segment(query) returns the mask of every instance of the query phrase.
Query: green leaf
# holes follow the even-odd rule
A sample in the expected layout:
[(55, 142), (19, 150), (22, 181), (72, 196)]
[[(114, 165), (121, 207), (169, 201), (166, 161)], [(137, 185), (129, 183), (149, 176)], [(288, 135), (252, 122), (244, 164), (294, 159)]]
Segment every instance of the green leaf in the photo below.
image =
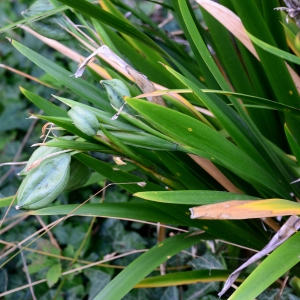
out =
[[(201, 88), (174, 70), (166, 66), (170, 73), (179, 78), (189, 89), (193, 91), (200, 101), (211, 111), (238, 146), (246, 153), (258, 162), (262, 166), (266, 169), (270, 168), (266, 162), (266, 157), (262, 157), (263, 149), (261, 144), (259, 142), (265, 143), (262, 139), (258, 140), (253, 134), (253, 132), (247, 125), (240, 115), (219, 98), (214, 99), (203, 92)], [(259, 153), (258, 149), (262, 149)], [(271, 151), (268, 152), (268, 156)]]
[(137, 147), (141, 147), (147, 149), (155, 150), (168, 151), (183, 151), (186, 150), (175, 143), (152, 135), (147, 133), (139, 132), (132, 133), (116, 131), (111, 131), (110, 133), (114, 136), (120, 139), (125, 144)]
[(104, 153), (112, 153), (112, 150), (106, 146), (105, 145), (93, 143), (85, 141), (76, 141), (66, 140), (62, 138), (56, 137), (54, 139), (46, 143), (47, 146), (60, 147), (58, 148), (68, 149), (72, 149), (82, 151), (96, 151)]
[[(258, 234), (257, 229), (251, 228), (246, 222), (238, 221), (213, 221), (207, 220), (191, 219), (189, 210), (190, 206), (160, 203), (155, 202), (151, 203), (143, 202), (121, 202), (115, 203), (86, 204), (74, 211), (73, 214), (84, 216), (89, 216), (127, 219), (131, 220), (144, 221), (159, 222), (176, 226), (185, 226), (204, 229), (208, 233), (213, 235), (218, 238), (256, 249), (262, 247), (267, 240), (260, 232)], [(53, 206), (29, 212), (34, 215), (66, 215), (76, 209), (79, 205), (73, 205)], [(252, 239), (248, 239), (249, 235), (251, 235)], [(127, 185), (123, 185), (124, 189)], [(233, 236), (232, 232), (236, 233)]]
[(9, 206), (11, 203), (14, 197), (15, 197), (14, 203), (16, 203), (17, 200), (17, 196), (16, 198), (14, 194), (13, 196), (11, 196), (3, 198), (0, 199), (0, 208)]
[(91, 142), (95, 142), (95, 139), (85, 134), (73, 125), (72, 119), (60, 117), (56, 117), (40, 115), (35, 115), (40, 119), (45, 120), (52, 123), (56, 124), (56, 125), (65, 129), (71, 133), (80, 137), (86, 140)]
[(59, 263), (51, 266), (47, 272), (46, 277), (47, 283), (49, 288), (50, 288), (55, 284), (57, 283), (62, 274), (62, 267), (60, 263)]
[(253, 43), (260, 47), (262, 49), (274, 55), (283, 59), (299, 65), (300, 65), (300, 58), (294, 55), (282, 50), (267, 43), (257, 38), (253, 35), (251, 33), (247, 32), (247, 34)]
[(206, 45), (195, 23), (195, 21), (189, 9), (187, 0), (179, 1), (178, 3), (181, 13), (183, 19), (186, 25), (188, 31), (196, 47), (198, 52), (201, 56), (210, 71), (215, 79), (217, 81), (221, 88), (226, 89), (230, 89), (228, 85), (221, 73), (214, 60), (213, 57), (208, 50)]
[[(86, 204), (76, 210), (75, 214), (83, 216), (108, 217), (113, 218), (117, 218), (147, 221), (154, 222), (161, 222), (174, 225), (181, 225), (185, 226), (188, 224), (186, 222), (173, 217), (152, 205), (151, 203), (137, 202), (126, 202), (108, 203), (105, 202), (100, 204)], [(29, 212), (32, 214), (35, 215), (66, 215), (75, 209), (79, 205), (65, 205), (49, 207)]]
[(127, 121), (141, 129), (153, 135), (163, 139), (166, 139), (166, 136), (154, 129), (137, 118), (125, 112), (121, 112), (120, 116), (124, 118)]
[(158, 159), (170, 170), (177, 180), (181, 182), (187, 189), (195, 190), (206, 190), (208, 189), (206, 181), (209, 181), (207, 173), (200, 168), (196, 169), (194, 163), (189, 156), (185, 155), (184, 153), (176, 152), (156, 151), (155, 154)]
[(47, 73), (63, 84), (75, 93), (84, 99), (85, 99), (99, 107), (104, 110), (109, 111), (113, 111), (108, 101), (107, 96), (104, 92), (102, 92), (93, 85), (80, 78), (70, 77), (72, 74), (61, 67), (30, 49), (17, 42), (13, 40), (12, 45), (19, 51), (29, 59), (37, 65)]
[(96, 172), (93, 172), (91, 175), (90, 179), (87, 181), (83, 187), (84, 187), (88, 186), (92, 184), (96, 184), (101, 185), (101, 183), (102, 181), (103, 183), (106, 178), (100, 174)]
[[(167, 61), (163, 58), (161, 54), (156, 51), (138, 40), (139, 39), (129, 37), (121, 32), (117, 32), (106, 27), (105, 25), (107, 36), (108, 34), (113, 44), (113, 48), (119, 49), (118, 52), (122, 49), (121, 53), (126, 53), (126, 57), (131, 63), (135, 69), (144, 74), (151, 80), (156, 80), (157, 76), (159, 76), (162, 85), (167, 86), (174, 86), (174, 78), (167, 77), (165, 71), (158, 63), (159, 61), (167, 64)], [(114, 6), (111, 1), (107, 1), (103, 0), (100, 4), (104, 7), (105, 10), (121, 20), (126, 23), (129, 23), (127, 18), (123, 14), (123, 13)], [(125, 7), (123, 8), (128, 11)]]
[[(198, 282), (215, 282), (222, 281), (226, 280), (229, 275), (230, 275), (228, 271), (224, 270), (217, 270), (211, 269), (213, 270), (201, 270), (193, 271), (179, 272), (168, 274), (161, 276), (156, 276), (143, 279), (140, 283), (135, 286), (135, 288), (148, 288), (159, 287), (174, 286), (190, 284), (194, 284)], [(242, 281), (238, 279), (237, 281)]]
[(211, 160), (220, 162), (225, 167), (246, 180), (255, 185), (263, 186), (266, 189), (275, 191), (283, 197), (289, 197), (287, 192), (259, 165), (239, 148), (234, 145), (224, 137), (217, 132), (206, 125), (195, 119), (172, 110), (152, 103), (139, 100), (126, 98), (127, 103), (142, 115), (154, 126), (182, 146), (198, 149), (209, 153)]
[(182, 190), (183, 191), (172, 191), (150, 192), (143, 192), (135, 193), (134, 196), (153, 201), (167, 203), (195, 205), (200, 205), (211, 204), (233, 200), (256, 200), (260, 198), (258, 198), (247, 195), (241, 194), (235, 194), (235, 193), (205, 190), (190, 190), (186, 191)]
[(122, 20), (114, 15), (107, 12), (96, 5), (92, 4), (87, 1), (81, 0), (61, 0), (61, 2), (69, 6), (86, 15), (112, 27), (121, 32), (140, 41), (156, 51), (161, 54), (165, 55), (164, 51), (155, 43), (148, 37), (140, 31), (134, 26), (129, 23)]
[(203, 89), (201, 90), (205, 93), (212, 93), (230, 95), (247, 101), (253, 103), (260, 105), (262, 107), (264, 106), (270, 108), (288, 113), (294, 114), (294, 115), (299, 117), (300, 115), (300, 109), (284, 104), (269, 100), (264, 98), (239, 93), (229, 92), (231, 91), (227, 91), (207, 90)]
[[(138, 191), (143, 191), (144, 188), (136, 184), (145, 181), (147, 184), (147, 190), (163, 190), (164, 188), (151, 182), (146, 181), (139, 177), (128, 173), (121, 170), (117, 170), (112, 166), (108, 164), (96, 159), (84, 154), (76, 154), (76, 158), (100, 174), (101, 174), (110, 180), (123, 188), (131, 193), (140, 192)], [(131, 184), (125, 184), (129, 182)]]
[(300, 250), (299, 246), (300, 240), (300, 234), (299, 232), (293, 236), (280, 246), (263, 261), (246, 279), (242, 284), (234, 293), (229, 299), (232, 300), (238, 300), (242, 299), (247, 300), (251, 300), (255, 298), (267, 288), (275, 281), (295, 265), (299, 262)]
[[(35, 21), (27, 25), (38, 33), (48, 38), (51, 38), (57, 40), (66, 40), (72, 37), (67, 31), (62, 28), (62, 26), (66, 26), (66, 21), (63, 15), (59, 15), (55, 16), (49, 16), (40, 20)], [(37, 0), (28, 8), (22, 13), (23, 17), (32, 17), (38, 15), (42, 13), (45, 14), (49, 11), (53, 10), (55, 7), (51, 1)]]
[(149, 2), (155, 3), (165, 8), (170, 10), (174, 10), (175, 9), (171, 6), (165, 3), (157, 1), (151, 0), (146, 0)]
[[(235, 90), (241, 92), (249, 94), (254, 94), (267, 97), (267, 86), (262, 87), (263, 83), (261, 79), (263, 75), (253, 66), (256, 69), (257, 73), (254, 80), (252, 74), (248, 71), (244, 70), (247, 68), (245, 60), (241, 59), (241, 54), (237, 49), (237, 45), (233, 37), (226, 28), (221, 25), (214, 17), (207, 13), (205, 9), (201, 9), (202, 14), (209, 29), (209, 32), (214, 42), (212, 46), (218, 58), (228, 77), (230, 82)], [(248, 108), (247, 111), (252, 120), (266, 138), (274, 141), (274, 137), (280, 140), (282, 132), (278, 130), (276, 131), (276, 135), (274, 133), (276, 127), (279, 127), (279, 123), (275, 112), (264, 110), (260, 110)], [(226, 20), (226, 17), (222, 18)], [(263, 89), (265, 93), (262, 92)]]
[(106, 138), (116, 147), (116, 149), (120, 150), (121, 153), (125, 154), (124, 156), (128, 157), (141, 164), (143, 164), (146, 166), (153, 164), (145, 159), (144, 159), (138, 155), (129, 147), (123, 143), (123, 141), (111, 133), (103, 127), (101, 125), (101, 129)]
[(28, 99), (38, 107), (43, 110), (46, 114), (51, 115), (53, 115), (57, 117), (66, 117), (68, 116), (66, 111), (65, 111), (56, 105), (37, 95), (29, 91), (24, 89), (25, 88), (20, 87), (21, 92), (22, 92), (27, 99)]
[(185, 234), (181, 234), (167, 239), (152, 248), (135, 260), (106, 286), (94, 299), (97, 300), (116, 300), (121, 299), (137, 284), (159, 265), (180, 251), (200, 242), (199, 239), (209, 239), (211, 235), (205, 234), (197, 235), (193, 235), (190, 233)]
[(53, 259), (51, 259), (45, 256), (40, 256), (33, 254), (32, 257), (30, 257), (32, 261), (32, 263), (28, 265), (28, 270), (29, 274), (33, 274), (38, 272), (53, 265), (54, 263)]
[(107, 124), (113, 127), (123, 129), (121, 130), (136, 131), (141, 131), (137, 128), (129, 124), (123, 120), (118, 119), (116, 120), (111, 120), (112, 116), (116, 113), (115, 112), (111, 113), (99, 110), (99, 109), (77, 102), (76, 101), (61, 97), (55, 95), (51, 95), (54, 97), (65, 104), (71, 107), (76, 106), (74, 105), (79, 106), (85, 109), (89, 110), (95, 114), (98, 120), (102, 123)]
[(65, 5), (58, 8), (55, 8), (46, 12), (39, 13), (33, 16), (25, 18), (25, 19), (17, 21), (18, 22), (13, 23), (1, 28), (0, 30), (0, 34), (5, 32), (19, 27), (22, 25), (26, 25), (36, 21), (41, 20), (48, 17), (53, 15), (57, 13), (65, 11), (65, 10), (69, 8)]
[[(198, 68), (196, 77), (201, 78), (201, 80), (205, 86), (210, 88), (217, 89), (219, 88), (219, 85), (216, 79), (217, 79), (212, 72), (207, 63), (207, 54), (208, 52), (205, 45), (199, 32), (205, 34), (204, 31), (198, 23), (195, 16), (189, 3), (185, 4), (185, 9), (188, 16), (189, 22), (186, 21), (184, 16), (182, 12), (181, 5), (186, 1), (181, 1), (173, 0), (172, 3), (174, 7), (176, 13), (176, 17), (184, 33), (193, 53), (193, 55), (195, 58), (196, 65)], [(173, 61), (186, 77), (190, 70), (185, 70), (182, 66), (186, 66), (183, 62), (180, 66), (175, 59)], [(196, 28), (192, 28), (198, 33), (195, 39), (195, 33), (190, 31), (189, 24), (195, 22)], [(200, 46), (204, 52), (198, 50)], [(191, 75), (187, 77), (191, 79)]]
[[(299, 93), (283, 59), (268, 52), (255, 45), (255, 48), (267, 77), (272, 88), (272, 92), (280, 103), (283, 103), (295, 107), (300, 108)], [(272, 46), (276, 46), (276, 43), (268, 26), (264, 17), (258, 7), (254, 2), (243, 2), (236, 0), (231, 0), (246, 30), (257, 38)], [(300, 140), (300, 132), (299, 121), (293, 116), (286, 114), (285, 116), (287, 125), (297, 140)], [(252, 22), (254, 18), (256, 22)]]
[(94, 299), (95, 296), (109, 283), (111, 279), (111, 275), (108, 274), (100, 270), (92, 269), (94, 268), (88, 268), (90, 269), (86, 269), (83, 271), (85, 276), (89, 279), (90, 283), (88, 291), (88, 298), (89, 300)]
[(296, 140), (295, 138), (290, 131), (286, 123), (284, 126), (285, 133), (292, 151), (295, 156), (299, 165), (300, 162), (300, 149), (299, 145)]
[[(255, 159), (263, 165), (268, 161), (271, 174), (278, 173), (284, 175), (279, 180), (284, 182), (285, 187), (288, 188), (287, 184), (289, 175), (289, 172), (276, 156), (266, 142), (263, 136), (237, 99), (230, 96), (228, 98), (232, 103), (246, 124), (241, 124), (241, 130), (248, 131), (246, 135), (248, 139), (246, 148), (250, 150), (245, 150), (245, 145), (241, 146), (240, 140), (235, 140), (236, 133), (239, 127), (235, 129), (235, 133), (226, 128), (233, 138), (246, 153), (250, 151), (256, 153), (252, 158), (259, 157)], [(267, 75), (273, 88), (274, 93), (277, 94), (278, 101), (289, 105), (299, 107), (299, 101), (298, 93), (287, 69), (282, 60), (277, 58), (275, 63), (272, 57), (267, 53), (259, 53), (263, 66), (266, 70)], [(188, 0), (178, 2), (180, 10), (185, 21), (190, 34), (200, 54), (210, 70), (223, 90), (230, 90), (228, 84), (218, 68), (201, 35), (192, 16), (188, 4)], [(260, 27), (260, 34), (266, 34), (269, 38), (269, 32), (264, 23), (256, 5), (251, 2), (244, 3), (234, 0), (230, 1), (235, 5), (241, 7), (248, 24), (257, 32)], [(287, 122), (291, 130), (296, 137), (300, 140), (300, 130), (294, 116), (287, 115)], [(253, 17), (259, 14), (257, 18), (261, 21), (253, 22)], [(248, 10), (254, 10), (251, 15)], [(257, 156), (259, 152), (261, 157)], [(254, 151), (253, 147), (257, 148)], [(250, 147), (249, 142), (252, 144)]]

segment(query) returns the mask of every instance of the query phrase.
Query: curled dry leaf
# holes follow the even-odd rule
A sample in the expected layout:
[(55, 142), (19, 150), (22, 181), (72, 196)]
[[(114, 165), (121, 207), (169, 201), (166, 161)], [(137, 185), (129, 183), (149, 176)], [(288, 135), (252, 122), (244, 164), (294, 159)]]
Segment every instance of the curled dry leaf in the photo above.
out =
[[(156, 90), (152, 82), (148, 80), (146, 76), (139, 72), (134, 69), (128, 65), (126, 68), (126, 69), (129, 74), (134, 80), (140, 88), (144, 93), (150, 93)], [(162, 97), (160, 96), (148, 96), (147, 99), (149, 102), (153, 102), (159, 105), (166, 106), (164, 101)]]
[(169, 94), (169, 95), (183, 93), (192, 93), (193, 91), (189, 89), (175, 89), (171, 90), (157, 90), (153, 92), (141, 94), (139, 94), (141, 95), (134, 97), (138, 99), (151, 96), (157, 96)]
[(258, 60), (258, 56), (254, 47), (250, 39), (246, 33), (245, 29), (242, 23), (240, 18), (234, 13), (226, 7), (210, 0), (196, 0), (196, 2), (208, 12), (216, 19), (229, 31), (256, 57)]
[[(55, 40), (47, 38), (30, 29), (29, 27), (23, 26), (22, 28), (46, 44), (60, 52), (74, 61), (80, 63), (84, 61), (84, 57), (75, 51), (70, 49), (61, 43)], [(89, 60), (88, 64), (90, 68), (91, 68), (102, 77), (106, 79), (111, 79), (110, 74), (102, 67), (90, 61)], [(131, 77), (128, 72), (113, 61), (107, 58), (99, 52), (99, 56), (109, 64), (116, 70), (128, 78)], [(183, 103), (187, 106), (192, 106), (189, 102), (179, 94), (171, 94), (172, 98)], [(94, 47), (87, 43), (76, 35), (73, 35), (73, 37), (79, 40), (82, 45), (88, 49), (92, 51), (96, 51)], [(202, 113), (213, 117), (210, 111), (206, 109), (196, 107), (196, 109)], [(153, 83), (155, 90), (163, 90), (167, 88), (156, 83)], [(72, 31), (68, 33), (73, 34)]]
[(296, 214), (300, 214), (300, 204), (295, 202), (282, 199), (268, 199), (264, 200), (236, 200), (207, 205), (196, 207), (190, 209), (192, 219), (198, 219), (196, 218), (207, 219), (243, 219), (258, 218), (271, 217), (291, 215)]
[[(84, 60), (84, 56), (83, 56), (79, 54), (75, 51), (69, 48), (63, 44), (57, 41), (43, 36), (26, 26), (22, 26), (22, 29), (26, 30), (26, 31), (34, 36), (40, 40), (44, 43), (63, 54), (65, 56), (69, 58), (78, 63), (80, 63)], [(107, 71), (105, 69), (98, 65), (90, 61), (89, 66), (91, 68), (102, 77), (108, 79), (112, 78), (111, 77)], [(84, 45), (87, 46), (87, 44)]]
[(274, 250), (291, 236), (300, 228), (300, 219), (297, 215), (292, 215), (287, 221), (274, 236), (268, 244), (259, 252), (250, 258), (247, 262), (242, 265), (232, 273), (228, 278), (222, 290), (218, 295), (220, 297), (227, 291), (234, 282), (241, 272), (244, 269), (254, 262), (258, 260), (269, 253)]
[(127, 163), (123, 161), (121, 157), (113, 156), (113, 158), (114, 162), (118, 165), (126, 165)]
[[(130, 75), (144, 93), (148, 93), (152, 92), (156, 90), (153, 83), (147, 79), (147, 77), (134, 69), (129, 65), (109, 48), (108, 46), (104, 45), (95, 50), (95, 51), (82, 62), (74, 75), (76, 78), (81, 77), (87, 65), (92, 58), (99, 54), (112, 61), (115, 63)], [(159, 96), (154, 97), (150, 96), (146, 98), (147, 100), (154, 103), (165, 106), (164, 100)]]

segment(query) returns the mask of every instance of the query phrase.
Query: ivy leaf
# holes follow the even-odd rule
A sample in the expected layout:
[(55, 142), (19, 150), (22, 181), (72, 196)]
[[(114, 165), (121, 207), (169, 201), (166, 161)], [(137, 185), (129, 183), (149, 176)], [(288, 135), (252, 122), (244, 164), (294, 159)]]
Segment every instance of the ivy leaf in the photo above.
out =
[(49, 288), (50, 288), (55, 284), (56, 284), (61, 276), (62, 272), (62, 268), (60, 263), (59, 263), (51, 266), (47, 272), (46, 277), (47, 283)]

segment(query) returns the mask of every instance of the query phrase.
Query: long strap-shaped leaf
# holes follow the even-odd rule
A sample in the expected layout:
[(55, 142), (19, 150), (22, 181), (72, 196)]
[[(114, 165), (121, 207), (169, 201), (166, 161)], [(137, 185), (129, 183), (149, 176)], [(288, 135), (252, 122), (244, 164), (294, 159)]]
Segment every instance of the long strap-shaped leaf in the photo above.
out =
[(71, 73), (30, 49), (15, 41), (12, 41), (12, 45), (19, 51), (29, 59), (54, 78), (55, 78), (78, 95), (106, 111), (113, 111), (107, 99), (107, 95), (88, 82), (84, 81), (83, 79), (79, 78), (70, 77)]
[(283, 187), (277, 182), (258, 164), (240, 149), (227, 140), (217, 132), (206, 125), (195, 119), (172, 110), (149, 102), (133, 99), (126, 99), (127, 103), (148, 120), (151, 124), (171, 138), (182, 146), (190, 147), (204, 151), (208, 153), (212, 161), (216, 160), (221, 162), (227, 168), (240, 176), (254, 185), (258, 185), (268, 190), (270, 189), (280, 194), (284, 197), (290, 197)]
[[(218, 295), (221, 297), (237, 277), (241, 271), (241, 270), (276, 248), (278, 248), (261, 263), (249, 276), (234, 294), (228, 299), (233, 300), (245, 299), (243, 300), (252, 300), (262, 292), (277, 279), (299, 262), (300, 248), (299, 249), (300, 233), (297, 234), (285, 241), (289, 237), (299, 228), (299, 218), (296, 216), (291, 216), (278, 232), (266, 246), (266, 247), (252, 257), (244, 264), (232, 273), (228, 279), (222, 291)], [(278, 247), (284, 240), (285, 242), (279, 247)]]
[(162, 263), (179, 252), (195, 244), (199, 243), (200, 239), (208, 239), (212, 237), (207, 234), (195, 235), (189, 233), (185, 234), (181, 234), (167, 239), (160, 243), (143, 254), (126, 268), (99, 293), (93, 300), (116, 300), (121, 299), (136, 285), (143, 279), (153, 270)]
[[(106, 217), (111, 218), (117, 218), (135, 220), (140, 221), (157, 222), (161, 222), (169, 224), (173, 226), (187, 226), (186, 220), (181, 220), (170, 215), (157, 208), (150, 203), (145, 202), (131, 202), (107, 203), (106, 202), (99, 204), (86, 204), (76, 209), (78, 206), (77, 204), (63, 205), (54, 206), (32, 211), (31, 214), (36, 215), (67, 215), (75, 209), (74, 214), (84, 216)], [(11, 197), (1, 199), (0, 204), (4, 203), (8, 203), (8, 201), (11, 201)]]
[(61, 6), (57, 8), (42, 12), (30, 17), (28, 17), (22, 20), (20, 20), (12, 24), (10, 24), (0, 29), (0, 33), (3, 33), (9, 30), (16, 29), (14, 28), (18, 28), (22, 25), (26, 25), (51, 16), (60, 12), (62, 12), (68, 9), (68, 7), (66, 6)]
[[(103, 175), (110, 180), (117, 184), (119, 183), (123, 183), (122, 187), (131, 193), (139, 192), (145, 190), (140, 186), (136, 184), (139, 182), (144, 181), (139, 177), (123, 171), (121, 170), (116, 170), (110, 165), (101, 161), (84, 154), (76, 154), (76, 158), (99, 173)], [(160, 186), (150, 182), (146, 181), (147, 183), (147, 190), (164, 190), (164, 188)], [(133, 184), (125, 184), (129, 182)]]
[(160, 276), (155, 276), (146, 278), (139, 283), (135, 288), (149, 288), (158, 287), (177, 286), (197, 283), (202, 282), (204, 283), (209, 282), (214, 282), (223, 281), (223, 278), (227, 276), (228, 271), (224, 270), (220, 270), (212, 269), (209, 270), (205, 269), (206, 270), (187, 271), (183, 272), (171, 273), (166, 275)]
[(65, 4), (90, 17), (97, 19), (97, 20), (110, 26), (121, 32), (142, 42), (147, 45), (161, 54), (166, 55), (162, 49), (143, 33), (136, 28), (134, 26), (111, 14), (102, 9), (98, 6), (92, 4), (87, 1), (81, 0), (62, 0), (61, 2)]
[[(299, 108), (300, 107), (299, 94), (283, 60), (283, 59), (273, 55), (263, 50), (259, 47), (255, 46), (258, 55), (271, 85), (274, 93), (279, 102)], [(257, 5), (253, 2), (248, 2), (233, 0), (231, 1), (237, 11), (247, 31), (257, 38), (273, 46), (277, 46), (266, 23)], [(300, 140), (300, 129), (298, 120), (292, 116), (286, 115), (287, 123), (292, 133), (297, 138), (295, 139)], [(254, 18), (256, 22), (253, 22)]]
[[(253, 122), (249, 117), (242, 106), (236, 98), (229, 96), (228, 98), (232, 103), (246, 124), (242, 124), (245, 129), (241, 128), (249, 141), (257, 148), (257, 152), (263, 153), (263, 155), (267, 158), (265, 159), (270, 161), (269, 166), (275, 168), (274, 172), (285, 175), (286, 180), (283, 181), (289, 182), (289, 173), (285, 167), (276, 156), (271, 148), (267, 144), (263, 137)], [(199, 32), (191, 16), (188, 5), (186, 0), (179, 2), (180, 9), (183, 17), (187, 25), (187, 27), (192, 37), (197, 48), (203, 59), (223, 90), (231, 90), (227, 83), (217, 66), (208, 50), (206, 45)], [(239, 129), (237, 128), (234, 130), (238, 133)], [(249, 146), (249, 150), (253, 148), (253, 146)], [(290, 76), (286, 69), (288, 78)], [(294, 94), (294, 89), (290, 91)], [(251, 134), (247, 133), (251, 129)], [(232, 130), (228, 132), (232, 135)], [(239, 144), (242, 149), (243, 145)], [(239, 143), (238, 139), (236, 142)], [(299, 94), (297, 91), (295, 93)], [(249, 153), (247, 150), (245, 152)], [(276, 168), (278, 168), (276, 172)], [(296, 105), (293, 106), (297, 107)]]

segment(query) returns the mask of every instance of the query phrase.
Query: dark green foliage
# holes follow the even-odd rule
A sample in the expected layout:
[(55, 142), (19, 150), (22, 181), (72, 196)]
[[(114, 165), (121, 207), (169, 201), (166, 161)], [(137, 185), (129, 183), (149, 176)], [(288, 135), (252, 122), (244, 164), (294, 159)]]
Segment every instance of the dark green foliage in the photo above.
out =
[[(232, 220), (230, 213), (220, 212), (217, 220), (191, 219), (191, 207), (230, 201), (249, 201), (252, 205), (256, 200), (279, 198), (295, 201), (300, 195), (299, 185), (290, 183), (300, 177), (299, 165), (299, 81), (293, 81), (290, 72), (299, 73), (299, 51), (294, 40), (297, 31), (292, 19), (289, 25), (280, 22), (285, 12), (274, 11), (277, 2), (223, 0), (219, 2), (238, 14), (255, 45), (259, 61), (247, 49), (247, 43), (239, 41), (237, 28), (226, 29), (226, 19), (217, 21), (211, 12), (198, 8), (198, 4), (190, 1), (166, 1), (160, 5), (154, 1), (102, 1), (100, 6), (86, 0), (38, 0), (24, 16), (24, 21), (10, 25), (1, 24), (3, 32), (13, 40), (0, 42), (1, 69), (0, 139), (0, 163), (28, 160), (32, 152), (30, 145), (45, 142), (47, 146), (65, 150), (72, 156), (71, 181), (55, 202), (49, 201), (40, 209), (29, 213), (23, 221), (13, 205), (7, 214), (0, 245), (1, 264), (0, 281), (0, 294), (29, 283), (22, 269), (26, 264), (32, 282), (44, 280), (33, 288), (37, 299), (164, 299), (215, 299), (228, 275), (254, 253), (243, 248), (260, 250), (268, 243), (273, 232), (265, 231), (260, 220), (249, 220), (246, 211), (241, 212), (243, 220)], [(258, 266), (248, 267), (237, 280), (237, 284), (247, 277), (237, 292), (230, 291), (224, 297), (232, 299), (269, 299), (277, 297), (280, 286), (275, 281), (289, 271), (292, 278), (282, 294), (282, 299), (299, 299), (299, 245), (299, 233), (286, 241)], [(25, 166), (0, 167), (0, 203), (2, 219), (21, 182), (17, 175)], [(17, 21), (19, 13), (34, 1), (0, 2), (0, 20)], [(92, 65), (80, 66), (80, 70), (87, 69), (83, 75), (75, 71), (84, 58), (68, 53), (71, 48), (87, 58), (100, 44), (106, 44), (116, 55), (111, 62), (104, 52), (98, 52)], [(18, 255), (17, 245), (12, 253), (5, 253), (12, 242), (20, 242), (47, 224), (56, 221), (61, 217), (65, 218), (42, 237), (22, 243), (24, 256)], [(15, 26), (24, 22), (38, 32), (58, 40), (65, 40), (62, 44), (44, 41)], [(30, 299), (31, 291), (26, 288), (6, 295), (5, 299)], [(38, 84), (8, 70), (4, 66), (15, 68), (43, 82)], [(136, 99), (137, 95), (159, 89), (168, 90), (159, 95)], [(272, 206), (263, 209), (264, 217), (272, 215)], [(171, 15), (169, 23), (158, 25)], [(289, 71), (285, 61), (294, 63)], [(32, 113), (38, 120), (26, 119)], [(38, 139), (46, 122), (42, 138)], [(274, 220), (280, 226), (285, 222)], [(82, 25), (79, 30), (74, 24)]]

